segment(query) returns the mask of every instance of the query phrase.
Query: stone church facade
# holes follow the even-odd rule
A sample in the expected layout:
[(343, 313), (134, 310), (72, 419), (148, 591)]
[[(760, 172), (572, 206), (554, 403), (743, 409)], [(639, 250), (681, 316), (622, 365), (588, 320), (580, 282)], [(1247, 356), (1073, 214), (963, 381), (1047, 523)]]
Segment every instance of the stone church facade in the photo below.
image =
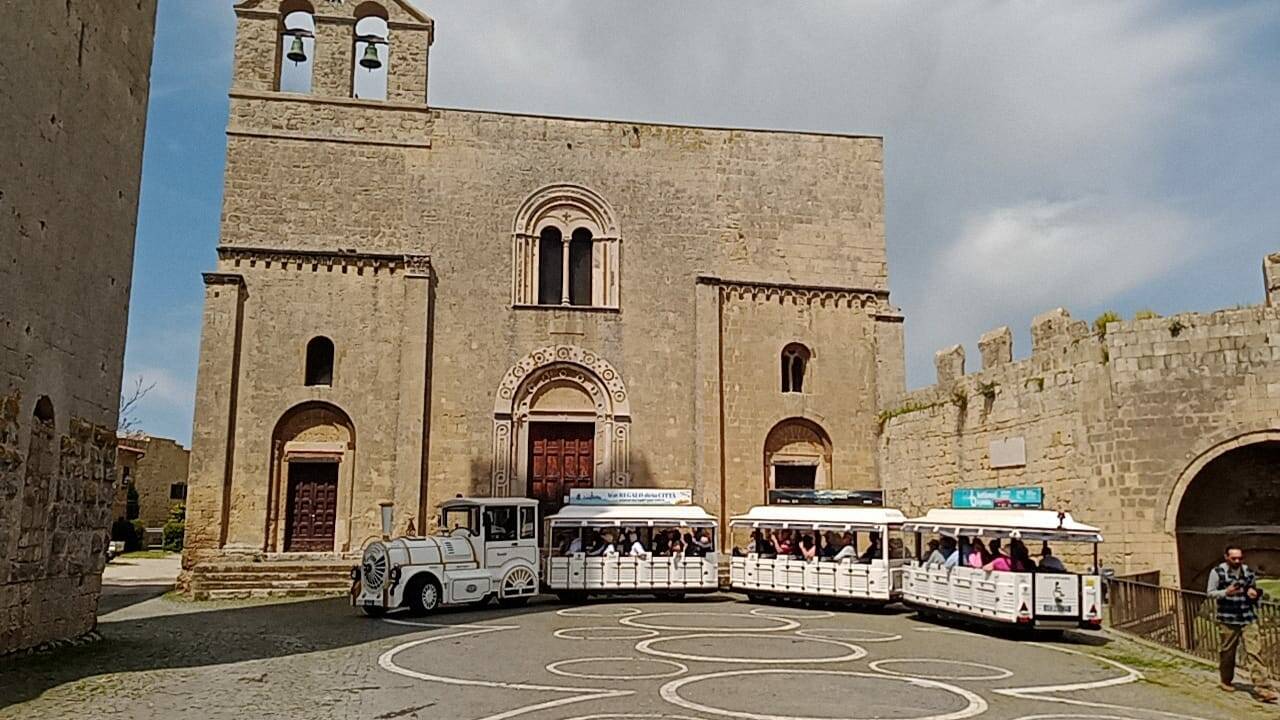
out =
[(241, 554), (353, 553), (379, 532), (379, 504), (394, 502), (397, 531), (429, 529), (436, 505), (457, 494), (532, 495), (553, 510), (567, 487), (693, 487), (697, 502), (723, 517), (764, 501), (770, 487), (876, 488), (876, 412), (903, 391), (902, 317), (889, 302), (883, 219), (882, 139), (870, 137), (608, 122), (437, 108), (426, 101), (434, 23), (407, 3), (249, 0), (239, 3), (222, 231), (216, 269), (207, 274), (189, 488), (185, 565)]

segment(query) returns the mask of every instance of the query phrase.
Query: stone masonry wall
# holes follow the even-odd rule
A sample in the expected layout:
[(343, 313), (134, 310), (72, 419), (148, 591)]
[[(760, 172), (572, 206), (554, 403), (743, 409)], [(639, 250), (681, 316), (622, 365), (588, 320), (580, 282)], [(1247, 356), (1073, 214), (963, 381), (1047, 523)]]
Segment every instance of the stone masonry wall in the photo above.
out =
[[(879, 441), (882, 482), (889, 502), (910, 513), (949, 504), (952, 487), (1044, 486), (1047, 507), (1071, 510), (1079, 520), (1100, 526), (1105, 534), (1104, 564), (1122, 572), (1161, 569), (1169, 583), (1177, 579), (1176, 521), (1180, 499), (1200, 468), (1220, 454), (1251, 442), (1275, 439), (1280, 431), (1280, 311), (1270, 305), (1108, 324), (1102, 337), (1061, 309), (1037, 317), (1032, 328), (1033, 348), (1029, 358), (1012, 362), (1007, 328), (982, 336), (983, 368), (965, 375), (963, 348), (955, 347), (937, 353), (938, 385), (904, 394), (882, 408)], [(990, 443), (1020, 438), (1025, 442), (1025, 463), (993, 468)], [(1265, 260), (1266, 277), (1273, 277), (1280, 255)]]
[(171, 486), (175, 484), (185, 484), (187, 480), (190, 451), (174, 441), (166, 438), (147, 437), (144, 441), (145, 454), (138, 460), (132, 478), (139, 497), (139, 517), (145, 528), (161, 528), (168, 519), (173, 505), (183, 500), (171, 498)]
[(78, 635), (93, 629), (111, 508), (116, 416), (120, 389), (156, 4), (155, 0), (122, 3), (68, 2), (10, 3), (0, 30), (0, 148), (0, 363), (0, 654)]
[[(188, 530), (197, 547), (264, 546), (271, 429), (291, 403), (317, 399), (337, 404), (354, 420), (359, 484), (351, 502), (350, 548), (377, 529), (376, 501), (394, 498), (402, 513), (428, 509), (458, 493), (489, 495), (494, 485), (495, 394), (508, 370), (535, 350), (555, 345), (580, 347), (612, 365), (626, 388), (630, 409), (628, 475), (631, 486), (696, 486), (707, 507), (719, 505), (720, 371), (715, 319), (721, 308), (701, 275), (729, 284), (851, 290), (870, 299), (851, 308), (820, 298), (793, 306), (772, 297), (732, 302), (725, 312), (726, 385), (735, 385), (732, 462), (726, 480), (762, 496), (762, 442), (772, 423), (792, 413), (816, 414), (836, 444), (838, 482), (864, 485), (875, 481), (872, 431), (881, 385), (900, 386), (900, 327), (887, 300), (881, 138), (652, 125), (429, 108), (403, 94), (384, 103), (350, 100), (347, 90), (322, 84), (309, 96), (275, 93), (273, 89), (274, 22), (256, 2), (242, 5), (231, 107), (222, 235), (225, 256), (208, 290), (194, 433)], [(584, 186), (604, 198), (615, 214), (621, 240), (619, 309), (512, 306), (513, 229), (522, 202), (553, 182)], [(226, 261), (234, 252), (430, 257), (430, 302), (398, 307), (399, 276), (247, 270)], [(335, 338), (341, 379), (329, 392), (300, 386), (297, 366), (304, 335), (323, 331)], [(779, 350), (795, 340), (815, 343), (818, 392), (789, 404), (778, 390)], [(413, 422), (428, 429), (420, 444), (407, 443)], [(837, 352), (834, 345), (851, 336), (857, 349)], [(422, 411), (403, 403), (426, 398)]]

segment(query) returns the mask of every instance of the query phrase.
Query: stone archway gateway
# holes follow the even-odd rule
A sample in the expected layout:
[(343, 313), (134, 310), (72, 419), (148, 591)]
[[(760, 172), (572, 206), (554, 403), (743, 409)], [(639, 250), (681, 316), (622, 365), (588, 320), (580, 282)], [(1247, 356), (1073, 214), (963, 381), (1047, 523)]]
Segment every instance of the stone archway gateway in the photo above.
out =
[(630, 412), (628, 393), (619, 373), (601, 356), (577, 346), (557, 345), (535, 350), (508, 370), (498, 388), (494, 405), (492, 491), (493, 496), (532, 496), (543, 501), (545, 511), (557, 508), (565, 492), (572, 487), (628, 487)]
[(1179, 579), (1183, 588), (1203, 590), (1209, 569), (1218, 562), (1227, 543), (1240, 544), (1246, 552), (1249, 564), (1264, 575), (1280, 575), (1280, 486), (1274, 480), (1280, 473), (1280, 433), (1269, 431), (1245, 435), (1219, 445), (1202, 454), (1184, 471), (1175, 488), (1166, 520), (1166, 528), (1176, 539)]

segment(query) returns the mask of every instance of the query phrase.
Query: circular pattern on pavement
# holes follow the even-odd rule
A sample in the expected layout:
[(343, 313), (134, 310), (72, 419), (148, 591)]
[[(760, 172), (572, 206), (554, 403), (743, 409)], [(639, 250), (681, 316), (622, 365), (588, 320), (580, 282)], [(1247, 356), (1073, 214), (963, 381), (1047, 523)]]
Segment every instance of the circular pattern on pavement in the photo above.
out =
[(798, 608), (776, 607), (757, 607), (749, 611), (750, 614), (759, 616), (802, 619), (817, 619), (834, 617), (836, 613), (826, 610), (813, 610)]
[[(1012, 671), (998, 667), (974, 662), (934, 658), (907, 658), (903, 659), (887, 659), (877, 660), (869, 663), (869, 667), (874, 670), (891, 675), (897, 676), (938, 680), (967, 680), (971, 681), (986, 680), (999, 680), (1014, 676)], [(985, 674), (944, 674), (898, 671), (887, 669), (887, 665), (908, 663), (928, 665), (932, 664), (974, 668), (989, 672)]]
[(638, 628), (629, 628), (613, 626), (589, 626), (587, 627), (574, 627), (558, 629), (552, 634), (558, 638), (572, 640), (600, 641), (609, 640), (639, 640), (656, 637), (660, 634), (657, 630)]
[(980, 714), (988, 710), (987, 702), (980, 696), (966, 689), (933, 680), (890, 676), (886, 675), (853, 671), (813, 669), (750, 669), (718, 672), (672, 680), (660, 688), (660, 695), (667, 702), (692, 711), (748, 720), (891, 720), (880, 715), (873, 719), (866, 719), (853, 716), (800, 716), (780, 714), (750, 712), (716, 707), (687, 700), (679, 694), (681, 688), (695, 683), (721, 678), (773, 674), (787, 675), (790, 679), (800, 675), (822, 675), (907, 683), (918, 689), (933, 689), (957, 696), (965, 702), (965, 707), (951, 712), (922, 715), (904, 715), (899, 720), (963, 720)]
[(866, 656), (866, 650), (856, 645), (839, 640), (816, 638), (801, 638), (801, 642), (832, 645), (848, 650), (844, 655), (809, 657), (750, 658), (733, 655), (716, 656), (658, 650), (652, 647), (657, 644), (704, 638), (714, 638), (718, 640), (749, 638), (770, 641), (787, 641), (793, 643), (797, 641), (797, 637), (754, 633), (721, 634), (717, 633), (695, 633), (666, 637), (655, 637), (641, 641), (634, 647), (637, 651), (650, 655), (681, 660), (737, 664), (808, 664), (845, 662), (859, 659)]
[[(733, 613), (703, 613), (688, 611), (674, 611), (670, 612), (647, 613), (624, 617), (619, 620), (622, 625), (653, 630), (716, 632), (775, 632), (795, 629), (800, 627), (800, 623), (790, 618), (761, 615)], [(751, 622), (763, 620), (782, 624), (775, 627), (755, 627), (748, 625), (714, 626), (670, 625), (646, 622), (648, 618), (669, 617), (690, 617), (703, 618), (712, 616), (745, 619)]]
[(557, 616), (568, 617), (611, 618), (618, 618), (642, 614), (642, 609), (628, 606), (597, 606), (573, 607), (560, 609), (556, 611)]
[(813, 628), (794, 631), (797, 636), (827, 639), (843, 639), (863, 643), (876, 643), (896, 641), (903, 639), (902, 635), (879, 631), (857, 628)]
[[(563, 660), (546, 665), (546, 670), (554, 674), (570, 677), (588, 679), (615, 680), (641, 680), (673, 677), (688, 672), (688, 667), (681, 663), (670, 660), (653, 658), (617, 657), (597, 657), (595, 658), (575, 658)], [(659, 664), (674, 667), (674, 670), (654, 673), (629, 675), (576, 672), (564, 669), (565, 666), (583, 663), (594, 663), (603, 664), (613, 667), (623, 663), (637, 664), (642, 663)]]

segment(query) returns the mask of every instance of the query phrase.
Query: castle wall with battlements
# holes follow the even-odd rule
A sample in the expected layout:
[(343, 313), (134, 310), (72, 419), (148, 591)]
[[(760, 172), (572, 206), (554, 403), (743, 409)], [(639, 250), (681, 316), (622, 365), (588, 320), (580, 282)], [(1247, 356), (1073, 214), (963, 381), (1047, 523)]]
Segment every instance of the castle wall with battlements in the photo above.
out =
[[(955, 346), (936, 353), (937, 384), (902, 395), (881, 408), (878, 442), (882, 483), (889, 502), (911, 513), (949, 504), (951, 490), (958, 487), (1043, 486), (1048, 507), (1071, 511), (1078, 520), (1098, 525), (1104, 531), (1103, 564), (1121, 573), (1160, 569), (1167, 582), (1190, 581), (1219, 553), (1224, 539), (1250, 543), (1252, 562), (1280, 571), (1274, 528), (1280, 524), (1280, 486), (1263, 473), (1201, 473), (1219, 467), (1239, 448), (1265, 445), (1280, 438), (1280, 308), (1273, 306), (1280, 255), (1264, 260), (1267, 303), (1253, 307), (1110, 323), (1100, 332), (1060, 309), (1036, 317), (1031, 328), (1033, 348), (1024, 359), (1012, 360), (1011, 332), (1002, 327), (980, 338), (981, 369), (966, 373), (963, 347)], [(1185, 509), (1183, 500), (1206, 494), (1235, 498), (1231, 517), (1196, 522), (1197, 508)], [(1184, 553), (1196, 558), (1179, 568), (1179, 509), (1183, 510)], [(1209, 477), (1221, 487), (1191, 489), (1197, 477)]]

